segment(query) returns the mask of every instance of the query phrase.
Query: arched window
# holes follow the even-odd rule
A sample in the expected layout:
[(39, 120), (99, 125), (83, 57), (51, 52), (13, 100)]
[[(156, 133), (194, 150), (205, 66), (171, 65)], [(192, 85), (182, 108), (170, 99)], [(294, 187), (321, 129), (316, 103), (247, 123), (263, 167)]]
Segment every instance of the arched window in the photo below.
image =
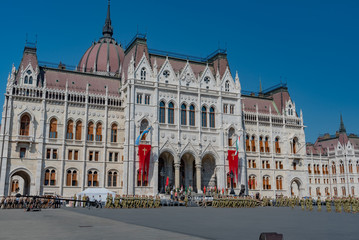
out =
[(351, 188), (351, 195), (354, 196), (355, 196), (355, 187), (353, 185)]
[(283, 190), (283, 178), (281, 176), (277, 176), (276, 179), (276, 186), (277, 190)]
[(281, 151), (279, 143), (279, 137), (276, 137), (275, 140), (275, 149), (276, 153), (281, 153)]
[(346, 196), (346, 189), (343, 185), (342, 190), (342, 196)]
[(29, 78), (29, 84), (33, 84), (33, 77), (31, 75)]
[(235, 131), (233, 128), (230, 128), (228, 132), (228, 146), (232, 146), (234, 144), (233, 142)]
[(50, 122), (50, 129), (49, 138), (57, 138), (57, 120), (56, 118), (52, 118)]
[(88, 171), (88, 187), (92, 187), (93, 186), (95, 187), (99, 185), (98, 182), (98, 175), (97, 171), (90, 171), (92, 170)]
[(265, 138), (265, 152), (268, 153), (270, 152), (269, 145), (269, 140), (268, 136), (266, 137)]
[(228, 92), (229, 92), (230, 86), (230, 84), (228, 80), (225, 82), (225, 91)]
[(207, 109), (204, 105), (202, 108), (202, 127), (207, 127)]
[(341, 160), (339, 165), (340, 169), (340, 174), (344, 174), (345, 173), (344, 168), (343, 160), (342, 162)]
[(81, 140), (82, 130), (82, 122), (80, 121), (79, 120), (76, 124), (76, 134), (75, 139), (77, 140)]
[(249, 135), (246, 135), (246, 151), (250, 151), (250, 144)]
[(159, 121), (161, 123), (165, 123), (165, 104), (162, 100), (160, 103)]
[(96, 141), (102, 141), (102, 125), (99, 121), (99, 123), (97, 123), (96, 128)]
[(333, 188), (334, 192), (334, 196), (337, 196), (338, 194), (337, 187), (335, 187)]
[(168, 105), (168, 123), (170, 124), (174, 124), (174, 105), (171, 101)]
[(47, 186), (55, 186), (56, 184), (56, 171), (53, 169), (47, 169), (45, 170), (44, 185)]
[(349, 161), (349, 173), (353, 173), (353, 166), (351, 161)]
[(259, 138), (259, 142), (260, 152), (264, 152), (263, 139), (263, 138), (261, 135)]
[(269, 176), (263, 176), (263, 190), (269, 190), (271, 189), (270, 180)]
[(88, 126), (87, 139), (89, 141), (93, 141), (94, 139), (94, 124), (93, 122), (89, 122)]
[(111, 142), (116, 143), (117, 141), (117, 131), (118, 127), (117, 124), (113, 123), (115, 124), (112, 124), (111, 129)]
[(66, 186), (76, 186), (78, 185), (77, 178), (77, 171), (75, 170), (69, 170), (67, 171), (66, 182)]
[(214, 107), (211, 107), (210, 110), (209, 119), (210, 123), (210, 127), (213, 128), (215, 128), (215, 111)]
[(257, 183), (256, 176), (254, 175), (252, 175), (249, 177), (248, 186), (250, 190), (255, 190), (256, 188)]
[(66, 139), (73, 139), (73, 121), (71, 120), (69, 120), (67, 124), (67, 128)]
[(308, 173), (311, 174), (311, 164), (308, 164)]
[(116, 171), (109, 171), (108, 174), (108, 187), (116, 187), (117, 185), (117, 175), (118, 175)]
[(17, 180), (13, 180), (12, 183), (11, 192), (18, 192), (19, 190), (19, 181)]
[(194, 105), (192, 105), (190, 106), (189, 115), (189, 125), (191, 126), (195, 126), (195, 109)]
[(357, 161), (356, 164), (356, 172), (359, 173), (359, 161)]
[(148, 186), (147, 176), (147, 172), (143, 170), (144, 171), (142, 175), (142, 177), (139, 171), (138, 169), (137, 171), (137, 186)]
[[(144, 118), (141, 122), (140, 129), (140, 134), (141, 134), (148, 128), (149, 124), (147, 120), (145, 119)], [(145, 141), (147, 136), (147, 133), (143, 135), (141, 139), (141, 140)]]
[(334, 162), (332, 162), (332, 174), (336, 174), (336, 166)]
[(141, 80), (146, 80), (146, 68), (142, 68), (141, 71)]
[(298, 139), (297, 138), (293, 138), (292, 145), (292, 153), (295, 154), (297, 153), (297, 147)]
[(182, 104), (181, 107), (181, 125), (187, 125), (187, 120), (186, 122), (187, 118), (187, 115), (186, 104)]
[(317, 187), (316, 190), (316, 194), (317, 196), (321, 196), (320, 187)]
[(251, 139), (251, 148), (252, 152), (256, 152), (255, 138), (254, 134)]
[(21, 117), (20, 126), (20, 135), (27, 136), (29, 136), (30, 118), (29, 115), (26, 114)]
[(24, 83), (24, 84), (28, 84), (28, 76), (25, 76)]

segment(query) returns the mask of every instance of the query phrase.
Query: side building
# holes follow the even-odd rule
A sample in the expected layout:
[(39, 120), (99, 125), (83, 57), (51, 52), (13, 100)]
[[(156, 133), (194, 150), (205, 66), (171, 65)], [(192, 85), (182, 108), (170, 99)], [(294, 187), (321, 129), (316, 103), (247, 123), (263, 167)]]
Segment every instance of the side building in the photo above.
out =
[(359, 137), (354, 134), (347, 134), (341, 115), (339, 130), (334, 135), (326, 134), (318, 138), (314, 144), (308, 143), (306, 149), (307, 154), (306, 161), (307, 172), (308, 172), (309, 189), (308, 189), (310, 196), (323, 198), (330, 197), (347, 197), (349, 196), (358, 197), (359, 185)]

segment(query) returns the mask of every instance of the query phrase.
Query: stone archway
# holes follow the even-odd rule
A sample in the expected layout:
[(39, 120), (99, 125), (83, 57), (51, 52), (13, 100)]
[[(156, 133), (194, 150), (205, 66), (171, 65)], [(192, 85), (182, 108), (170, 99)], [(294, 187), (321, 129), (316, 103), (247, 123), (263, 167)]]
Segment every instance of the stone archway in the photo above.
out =
[(22, 170), (18, 170), (11, 174), (11, 175), (9, 179), (9, 195), (14, 195), (18, 193), (22, 195), (30, 195), (30, 190), (31, 178), (29, 174), (26, 171)]
[(201, 177), (201, 189), (205, 188), (204, 187), (208, 188), (211, 187), (215, 187), (217, 184), (216, 174), (215, 171), (216, 165), (215, 160), (213, 156), (209, 154), (208, 154), (204, 156), (202, 160), (202, 167), (201, 172), (202, 170)]
[(174, 174), (174, 158), (172, 154), (168, 152), (164, 152), (159, 156), (158, 171), (158, 192), (160, 193), (164, 193), (165, 191), (166, 179), (169, 178), (169, 187), (173, 187), (175, 183)]
[(301, 183), (299, 179), (293, 179), (291, 182), (290, 188), (291, 190), (291, 196), (296, 197), (301, 197), (301, 193), (300, 186), (301, 188)]
[(187, 189), (191, 186), (193, 190), (193, 191), (197, 191), (196, 184), (196, 180), (195, 161), (195, 157), (190, 153), (186, 153), (181, 157), (180, 168), (180, 186), (178, 187), (182, 187)]

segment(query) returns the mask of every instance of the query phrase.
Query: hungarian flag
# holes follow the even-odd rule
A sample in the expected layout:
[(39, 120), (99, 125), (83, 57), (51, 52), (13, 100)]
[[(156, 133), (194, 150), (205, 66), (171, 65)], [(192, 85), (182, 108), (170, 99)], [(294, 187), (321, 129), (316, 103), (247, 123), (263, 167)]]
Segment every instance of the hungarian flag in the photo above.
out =
[(235, 176), (234, 182), (235, 180), (235, 183), (238, 178), (238, 166), (239, 168), (238, 161), (238, 152), (234, 150), (228, 150), (228, 155), (229, 169), (229, 173), (233, 172), (233, 173)]
[(142, 144), (138, 146), (139, 164), (139, 171), (142, 176), (146, 175), (146, 180), (148, 180), (148, 174), (150, 161), (151, 151), (151, 145), (146, 145)]

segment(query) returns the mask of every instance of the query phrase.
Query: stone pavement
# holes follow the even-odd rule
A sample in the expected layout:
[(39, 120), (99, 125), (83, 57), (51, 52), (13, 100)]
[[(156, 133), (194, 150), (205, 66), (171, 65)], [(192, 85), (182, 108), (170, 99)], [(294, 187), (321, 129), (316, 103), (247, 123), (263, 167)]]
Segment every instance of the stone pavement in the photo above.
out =
[(317, 239), (349, 239), (359, 239), (358, 214), (315, 212), (302, 211), (298, 208), (293, 209), (289, 208), (262, 207), (254, 208), (209, 208), (164, 207), (159, 209), (85, 209), (81, 208), (47, 209), (40, 212), (24, 212), (20, 210), (0, 210), (0, 239), (64, 239), (68, 240), (76, 239), (163, 239), (232, 239), (257, 240), (261, 232), (276, 232), (284, 234), (284, 240)]

